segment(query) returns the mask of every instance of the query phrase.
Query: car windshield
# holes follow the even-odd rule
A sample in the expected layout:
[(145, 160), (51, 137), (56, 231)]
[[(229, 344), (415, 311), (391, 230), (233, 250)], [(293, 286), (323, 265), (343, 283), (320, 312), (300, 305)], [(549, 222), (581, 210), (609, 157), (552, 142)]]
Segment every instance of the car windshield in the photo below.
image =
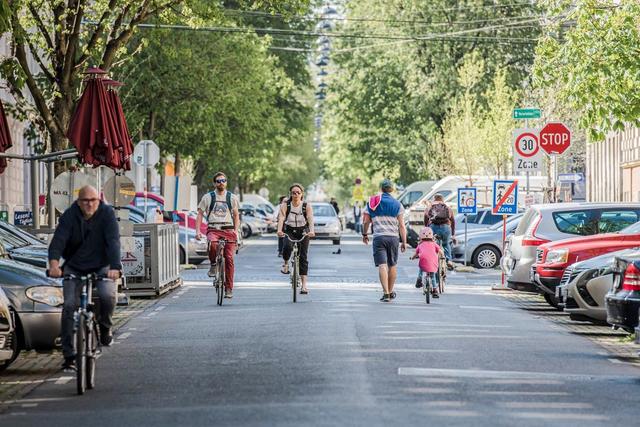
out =
[(10, 250), (22, 247), (28, 246), (31, 244), (24, 239), (3, 229), (0, 235), (2, 239), (2, 242), (4, 246), (5, 250)]
[(313, 212), (314, 216), (335, 217), (336, 215), (335, 211), (333, 207), (329, 205), (314, 205), (313, 208)]
[(43, 245), (44, 243), (39, 239), (16, 226), (8, 223), (0, 223), (0, 228), (1, 228), (0, 232), (6, 232), (11, 234), (26, 242), (23, 246), (31, 245)]
[(636, 223), (625, 228), (620, 231), (619, 232), (619, 233), (624, 234), (640, 234), (640, 222), (636, 222)]

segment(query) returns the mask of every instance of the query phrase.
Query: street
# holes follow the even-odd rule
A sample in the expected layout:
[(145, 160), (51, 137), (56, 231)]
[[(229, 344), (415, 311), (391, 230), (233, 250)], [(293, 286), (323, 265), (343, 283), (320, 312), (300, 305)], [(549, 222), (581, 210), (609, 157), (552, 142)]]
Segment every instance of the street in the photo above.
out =
[(88, 422), (95, 426), (232, 425), (505, 425), (633, 425), (637, 420), (636, 406), (640, 375), (636, 367), (610, 361), (605, 351), (585, 338), (569, 333), (533, 312), (522, 310), (489, 287), (499, 279), (498, 273), (452, 273), (446, 294), (427, 307), (420, 291), (413, 287), (416, 266), (408, 258), (412, 250), (401, 256), (396, 301), (387, 304), (377, 301), (381, 294), (368, 248), (354, 234), (344, 239), (341, 255), (331, 254), (335, 247), (321, 241), (313, 244), (310, 253), (310, 294), (293, 305), (286, 277), (280, 273), (273, 236), (250, 240), (237, 258), (235, 297), (219, 308), (215, 303), (215, 294), (206, 277), (207, 266), (184, 272), (185, 285), (127, 323), (117, 334), (116, 343), (97, 360), (97, 388), (77, 397), (74, 377), (63, 373), (34, 390), (0, 417), (2, 426), (65, 426)]

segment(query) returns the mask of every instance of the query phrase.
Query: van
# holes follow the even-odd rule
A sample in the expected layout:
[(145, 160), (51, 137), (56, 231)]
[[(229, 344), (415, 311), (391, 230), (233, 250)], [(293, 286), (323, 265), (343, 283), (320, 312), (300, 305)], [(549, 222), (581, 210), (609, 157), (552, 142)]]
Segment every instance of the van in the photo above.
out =
[(404, 208), (406, 209), (410, 207), (417, 201), (421, 199), (426, 193), (430, 192), (433, 187), (438, 181), (432, 180), (427, 181), (418, 181), (411, 184), (407, 186), (401, 194), (397, 198)]

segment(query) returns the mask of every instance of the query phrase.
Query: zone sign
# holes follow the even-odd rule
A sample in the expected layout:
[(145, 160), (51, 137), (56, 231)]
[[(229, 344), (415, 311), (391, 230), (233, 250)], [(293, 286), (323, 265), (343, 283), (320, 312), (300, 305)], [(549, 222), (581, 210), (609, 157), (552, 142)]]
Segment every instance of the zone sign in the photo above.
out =
[(557, 122), (555, 123), (549, 123), (541, 130), (539, 135), (541, 148), (549, 155), (557, 154), (559, 155), (564, 153), (571, 145), (571, 133), (567, 126), (562, 123)]
[(516, 129), (513, 133), (513, 148), (514, 170), (516, 172), (532, 172), (542, 170), (543, 157), (539, 142), (538, 131), (535, 129)]

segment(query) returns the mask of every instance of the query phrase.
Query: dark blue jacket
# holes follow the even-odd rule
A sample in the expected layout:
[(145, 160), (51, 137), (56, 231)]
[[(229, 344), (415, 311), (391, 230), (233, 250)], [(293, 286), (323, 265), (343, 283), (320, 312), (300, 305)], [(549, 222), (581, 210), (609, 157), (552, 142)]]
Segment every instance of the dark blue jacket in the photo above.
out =
[(97, 211), (89, 220), (85, 219), (80, 208), (76, 202), (62, 214), (49, 247), (49, 260), (59, 260), (63, 256), (66, 265), (83, 274), (97, 271), (105, 267), (118, 270), (122, 269), (121, 261), (119, 228), (113, 208), (101, 202)]

